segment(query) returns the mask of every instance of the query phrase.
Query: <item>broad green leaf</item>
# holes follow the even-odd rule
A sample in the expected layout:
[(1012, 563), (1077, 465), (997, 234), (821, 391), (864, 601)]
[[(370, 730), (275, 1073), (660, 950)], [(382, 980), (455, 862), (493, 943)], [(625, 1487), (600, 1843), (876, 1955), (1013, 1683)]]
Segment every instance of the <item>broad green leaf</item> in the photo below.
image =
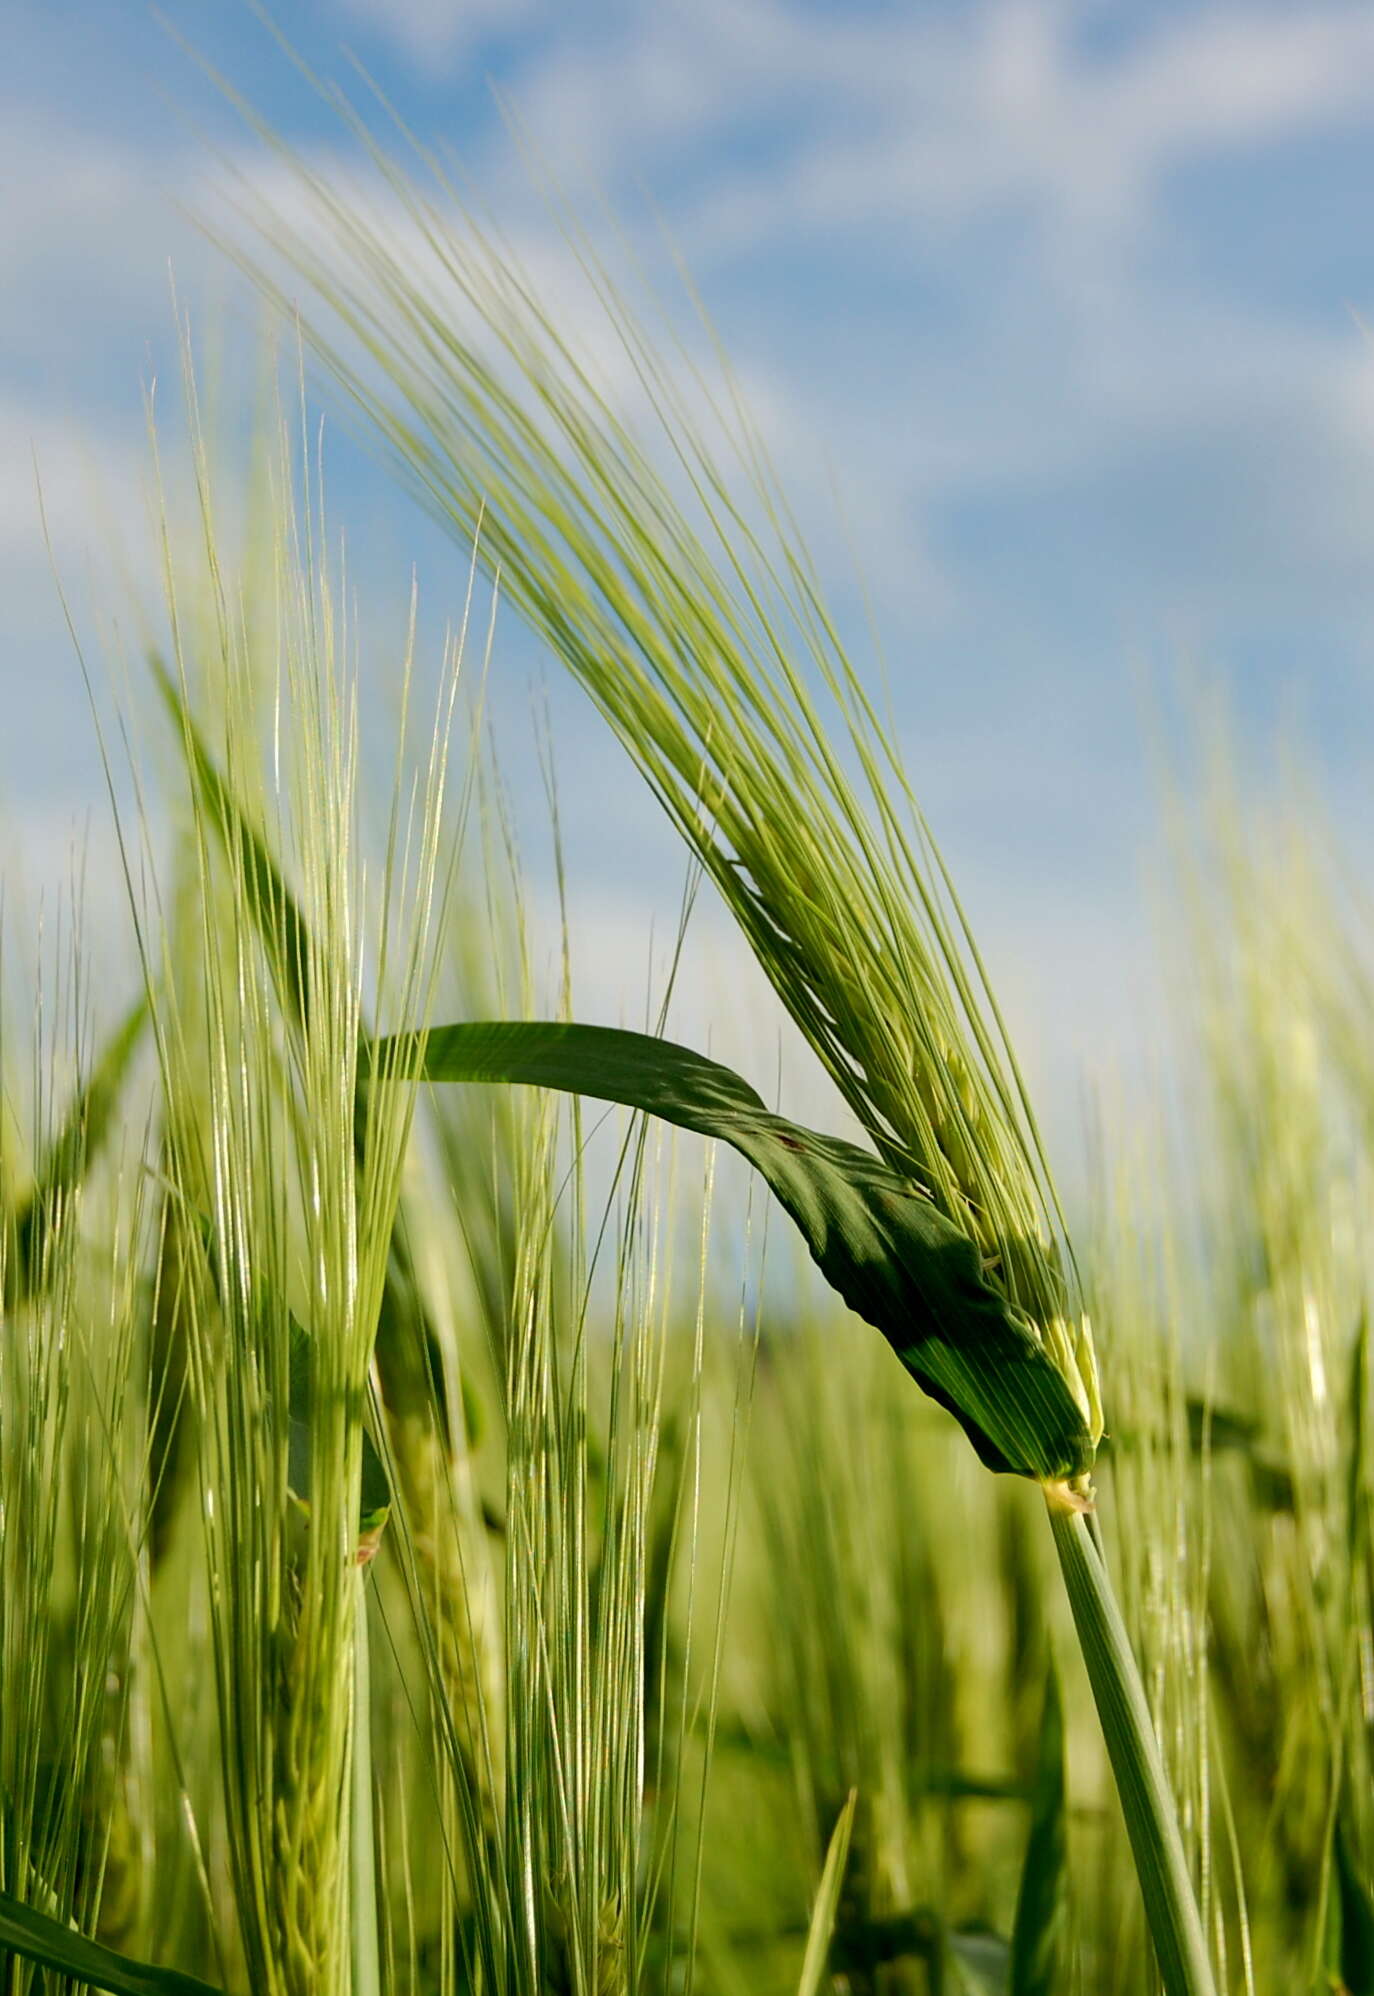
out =
[(914, 1186), (869, 1152), (772, 1115), (752, 1088), (731, 1070), (674, 1043), (615, 1029), (567, 1024), (484, 1022), (436, 1028), (426, 1036), (400, 1035), (374, 1043), (364, 1056), (374, 1069), (416, 1071), (432, 1081), (522, 1083), (574, 1092), (638, 1109), (734, 1147), (756, 1167), (800, 1230), (815, 1261), (849, 1307), (880, 1330), (923, 1389), (958, 1417), (986, 1465), (1047, 1481), (1078, 1476), (1094, 1456), (1086, 1424), (1070, 1389), (1028, 1326), (984, 1277), (977, 1247)]
[(1064, 1933), (1067, 1911), (1067, 1826), (1062, 1708), (1057, 1673), (1052, 1662), (1047, 1671), (1043, 1719), (1028, 1841), (1021, 1875), (1011, 1949), (1010, 1996), (1054, 1996), (1063, 1986)]
[(852, 1789), (833, 1829), (811, 1917), (797, 1996), (816, 1996), (826, 1976), (830, 1946), (847, 1862), (858, 1792)]
[(214, 1986), (176, 1970), (135, 1962), (0, 1891), (0, 1956), (5, 1951), (117, 1996), (220, 1996)]
[(179, 734), (193, 784), (244, 883), (258, 930), (292, 1020), (299, 1025), (309, 1018), (311, 1007), (309, 933), (299, 908), (265, 844), (237, 804), (185, 702), (180, 689), (162, 658), (154, 651), (149, 656), (153, 675)]
[(0, 1220), (9, 1236), (9, 1251), (5, 1257), (5, 1301), (12, 1307), (41, 1287), (49, 1243), (64, 1206), (80, 1184), (107, 1134), (126, 1075), (148, 1017), (147, 1000), (139, 999), (113, 1031), (87, 1081), (78, 1092), (62, 1126), (38, 1162), (32, 1185), (12, 1215)]

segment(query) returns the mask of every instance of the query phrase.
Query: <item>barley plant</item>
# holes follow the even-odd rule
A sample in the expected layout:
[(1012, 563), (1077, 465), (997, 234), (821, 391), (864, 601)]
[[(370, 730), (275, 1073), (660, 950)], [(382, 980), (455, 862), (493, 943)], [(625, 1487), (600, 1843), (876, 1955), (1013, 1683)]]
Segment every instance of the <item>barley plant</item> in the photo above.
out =
[[(74, 899), (36, 935), (0, 902), (0, 1968), (7, 1991), (89, 1986), (140, 1996), (753, 1996), (1052, 1996), (1052, 1992), (1374, 1991), (1374, 1537), (1368, 1229), (1374, 1132), (1367, 908), (1309, 794), (1258, 810), (1218, 753), (1166, 841), (1180, 1083), (1128, 1134), (1105, 1106), (1072, 1242), (1028, 1093), (953, 885), (719, 349), (650, 334), (571, 219), (564, 227), (603, 336), (586, 350), (433, 159), (397, 160), (343, 107), (375, 184), (332, 183), (288, 154), (290, 201), (246, 204), (230, 247), (291, 320), (280, 400), (202, 413), (187, 330), (183, 427), (152, 426), (159, 602), (136, 604), (118, 730), (103, 737), (128, 907), (116, 975), (91, 967)], [(844, 1136), (801, 1125), (719, 1061), (656, 1033), (580, 1025), (567, 935), (548, 970), (482, 702), (517, 618), (591, 697), (723, 904), (830, 1086)], [(468, 579), (440, 655), (369, 619), (326, 505), (317, 380), (457, 543)]]
[[(736, 498), (686, 405), (589, 249), (581, 249), (588, 280), (686, 478), (694, 521), (531, 293), (530, 283), (464, 213), (440, 170), (429, 194), (372, 148), (405, 226), (385, 231), (298, 168), (309, 226), (262, 215), (263, 236), (311, 288), (313, 338), (412, 486), (502, 576), (505, 595), (589, 690), (723, 896), (770, 981), (872, 1144), (871, 1152), (786, 1125), (738, 1078), (683, 1051), (604, 1033), (463, 1027), (387, 1046), (419, 1056), (432, 1079), (533, 1081), (624, 1101), (733, 1144), (762, 1172), (844, 1300), (881, 1329), (922, 1386), (961, 1421), (985, 1464), (1041, 1483), (1119, 1786), (1164, 1980), (1173, 1989), (1211, 1987), (1210, 1967), (1165, 1771), (1096, 1528), (1089, 1473), (1104, 1426), (1090, 1322), (1032, 1111), (967, 928), (898, 764), (850, 665), (759, 442), (741, 417), (733, 431), (753, 503)], [(429, 252), (420, 277), (408, 252)]]

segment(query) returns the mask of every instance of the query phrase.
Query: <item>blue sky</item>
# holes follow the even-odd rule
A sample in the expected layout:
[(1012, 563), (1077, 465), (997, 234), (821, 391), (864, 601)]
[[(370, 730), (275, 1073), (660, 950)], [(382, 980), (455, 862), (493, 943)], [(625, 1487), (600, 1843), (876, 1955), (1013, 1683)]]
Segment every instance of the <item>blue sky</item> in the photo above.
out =
[[(1368, 854), (1374, 562), (1374, 15), (1366, 4), (1113, 4), (1108, 0), (864, 6), (777, 1), (281, 0), (274, 18), (313, 67), (343, 77), (349, 45), (419, 133), (456, 148), (486, 201), (539, 265), (556, 245), (491, 98), (496, 83), (568, 189), (602, 188), (639, 242), (651, 242), (646, 193), (668, 224), (736, 361), (863, 660), (869, 656), (835, 491), (872, 597), (908, 766), (965, 895), (1031, 1064), (1077, 1112), (1073, 1076), (1139, 1066), (1154, 1031), (1155, 945), (1143, 882), (1155, 843), (1150, 716), (1177, 713), (1181, 677), (1226, 687), (1257, 772), (1277, 731), (1305, 741), (1344, 836)], [(166, 270), (201, 326), (219, 312), (245, 338), (252, 318), (186, 213), (208, 208), (225, 161), (260, 172), (256, 146), (158, 20), (121, 0), (7, 0), (0, 86), (0, 595), (9, 642), (0, 651), (0, 815), (20, 832), (31, 879), (61, 876), (71, 823), (99, 803), (99, 775), (83, 693), (38, 530), (32, 463), (38, 460), (62, 573), (76, 586), (114, 519), (138, 568), (144, 383), (175, 373)], [(649, 921), (671, 924), (682, 871), (675, 851), (577, 699), (551, 690), (582, 926), (587, 1011), (633, 1018), (642, 1006)], [(373, 616), (403, 605), (412, 561), (427, 610), (440, 622), (459, 607), (463, 563), (340, 441), (335, 488)], [(169, 21), (302, 149), (344, 163), (339, 127), (238, 0), (167, 0)], [(508, 773), (534, 793), (538, 771), (521, 724), (533, 659), (512, 626), (496, 647)], [(685, 993), (684, 1033), (708, 1015), (705, 989)], [(741, 991), (723, 938), (714, 973)]]

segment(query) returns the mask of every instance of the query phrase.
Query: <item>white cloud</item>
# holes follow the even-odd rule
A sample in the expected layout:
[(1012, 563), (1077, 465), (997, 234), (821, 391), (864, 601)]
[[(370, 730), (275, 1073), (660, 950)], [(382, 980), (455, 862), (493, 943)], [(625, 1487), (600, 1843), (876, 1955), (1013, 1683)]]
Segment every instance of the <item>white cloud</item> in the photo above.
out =
[(696, 224), (719, 247), (844, 225), (907, 222), (946, 227), (1002, 208), (1031, 213), (1056, 226), (1118, 228), (1143, 216), (1158, 178), (1176, 164), (1356, 118), (1374, 102), (1374, 21), (1364, 7), (1332, 6), (1286, 11), (1245, 5), (1198, 14), (1135, 36), (1111, 57), (1088, 52), (1079, 35), (1082, 10), (1055, 0), (997, 0), (960, 25), (901, 15), (877, 23), (839, 15), (801, 16), (767, 3), (737, 10), (756, 29), (743, 64), (733, 8), (693, 16), (690, 31), (675, 8), (655, 10), (653, 30), (620, 50), (569, 59), (554, 53), (534, 76), (532, 126), (607, 172), (626, 162), (615, 154), (676, 139), (692, 120), (663, 120), (651, 94), (646, 112), (636, 85), (665, 65), (660, 50), (672, 48), (678, 99), (695, 104), (697, 132), (807, 98), (806, 138), (786, 159), (718, 179), (707, 191)]
[(338, 0), (344, 15), (396, 44), (418, 69), (440, 66), (446, 74), (491, 37), (519, 32), (540, 12), (540, 0)]
[[(185, 298), (197, 298), (217, 259), (179, 202), (192, 196), (203, 169), (160, 135), (151, 143), (87, 133), (60, 116), (0, 101), (0, 290), (5, 302), (0, 324), (0, 364), (25, 366), (55, 386), (79, 370), (106, 395), (124, 390), (137, 402), (139, 365), (146, 364), (149, 341), (164, 339), (172, 324), (172, 272)], [(115, 373), (128, 366), (127, 384)]]
[[(938, 509), (971, 496), (1041, 489), (1111, 464), (1129, 481), (1133, 457), (1214, 436), (1220, 451), (1287, 426), (1345, 487), (1373, 467), (1360, 430), (1345, 430), (1349, 327), (1289, 323), (1281, 311), (1231, 304), (1205, 273), (1156, 267), (1169, 227), (1160, 201), (1174, 167), (1255, 148), (1296, 131), (1333, 129), (1374, 103), (1374, 22), (1364, 8), (1235, 6), (1138, 27), (1108, 54), (1082, 38), (1083, 9), (1051, 0), (1002, 0), (958, 19), (806, 12), (768, 0), (674, 3), (601, 18), (578, 39), (549, 30), (510, 86), (517, 115), (557, 175), (585, 173), (617, 189), (642, 174), (652, 185), (684, 176), (666, 204), (669, 225), (698, 274), (748, 296), (750, 251), (814, 250), (819, 316), (831, 310), (830, 247), (867, 244), (875, 270), (891, 260), (916, 293), (932, 280), (968, 327), (962, 343), (918, 314), (905, 367), (892, 371), (891, 308), (870, 328), (862, 285), (853, 303), (853, 368), (807, 370), (804, 325), (754, 310), (750, 341), (731, 342), (772, 451), (812, 533), (834, 538), (825, 459), (832, 455), (867, 573), (895, 585), (903, 617), (940, 621), (957, 609), (955, 582), (932, 550), (930, 522)], [(523, 244), (561, 319), (604, 365), (609, 351), (553, 273), (558, 253), (529, 224)], [(988, 248), (959, 231), (1010, 214), (1021, 232)], [(733, 157), (732, 135), (777, 132), (752, 165)], [(503, 154), (493, 146), (478, 164), (480, 182)], [(1290, 506), (1309, 510), (1310, 494), (1293, 487)]]
[[(1203, 262), (1170, 264), (1169, 175), (1216, 158), (1253, 159), (1286, 135), (1347, 127), (1374, 106), (1374, 20), (1363, 5), (1236, 5), (1139, 16), (1106, 53), (1082, 38), (1083, 9), (1041, 0), (956, 10), (815, 11), (762, 0), (657, 0), (654, 5), (548, 14), (512, 66), (515, 109), (558, 173), (600, 175), (620, 202), (637, 175), (661, 193), (671, 229), (708, 290), (747, 320), (730, 342), (748, 401), (816, 545), (828, 525), (827, 455), (837, 458), (853, 528), (913, 689), (929, 685), (918, 638), (934, 618), (975, 614), (989, 639), (933, 722), (910, 726), (939, 824), (960, 785), (1026, 828), (1016, 892), (975, 873), (972, 899), (1026, 1037), (1062, 1047), (1139, 1039), (1131, 997), (1143, 930), (1137, 902), (1084, 888), (1046, 825), (1043, 797), (1082, 779), (1023, 688), (1013, 708), (1024, 734), (987, 722), (1008, 673), (1028, 672), (1012, 605), (964, 603), (930, 525), (966, 502), (1021, 502), (1075, 487), (1121, 498), (1131, 531), (1169, 543), (1152, 578), (1155, 630), (1201, 604), (1221, 618), (1271, 586), (1314, 601), (1329, 575), (1358, 579), (1374, 529), (1374, 368), (1359, 334), (1342, 317), (1322, 325), (1274, 286), (1263, 305), (1231, 294)], [(32, 490), (35, 446), (64, 565), (110, 516), (135, 535), (128, 497), (145, 479), (138, 395), (144, 339), (170, 325), (164, 260), (171, 248), (186, 287), (198, 287), (213, 258), (174, 215), (174, 197), (202, 207), (210, 180), (198, 154), (135, 138), (109, 143), (12, 110), (0, 125), (0, 577), (10, 635), (53, 605)], [(591, 354), (618, 409), (640, 406), (626, 357), (605, 339), (565, 245), (529, 193), (506, 142), (479, 133), (468, 162), (564, 331)], [(481, 38), (531, 22), (533, 7), (412, 0), (338, 1), (435, 69), (480, 57)], [(696, 1039), (720, 1017), (721, 994), (739, 993), (741, 1065), (767, 1079), (775, 1014), (716, 937), (690, 974), (673, 1030)], [(609, 899), (578, 923), (598, 1016), (616, 1017), (644, 993), (645, 916), (640, 902)], [(1139, 467), (1177, 452), (1177, 465), (1203, 464), (1221, 502), (1216, 534), (1179, 556), (1168, 496), (1137, 496)], [(838, 251), (885, 279), (872, 313), (860, 281), (844, 360), (810, 343), (808, 319), (833, 306)], [(814, 294), (772, 292), (774, 255), (813, 269)], [(10, 647), (9, 698), (40, 703), (50, 692)], [(276, 169), (244, 150), (250, 181), (289, 209), (294, 195)], [(1035, 855), (1064, 870), (1025, 915)], [(1120, 659), (1067, 656), (1066, 677), (1124, 671)], [(420, 247), (380, 199), (384, 225), (419, 269)], [(356, 170), (323, 149), (316, 157), (337, 185)], [(1043, 593), (1075, 586), (1067, 568)]]
[[(947, 358), (914, 335), (909, 401), (895, 406), (856, 324), (857, 379), (809, 378), (787, 330), (768, 323), (736, 352), (747, 398), (790, 486), (809, 479), (824, 512), (824, 451), (837, 456), (870, 572), (915, 568), (928, 609), (949, 608), (948, 584), (921, 541), (924, 509), (994, 482), (1036, 484), (1139, 438), (1259, 415), (1260, 404), (1330, 403), (1333, 423), (1349, 416), (1349, 390), (1321, 385), (1342, 373), (1344, 326), (1319, 337), (1145, 277), (1124, 218), (1148, 219), (1150, 190), (1172, 161), (1346, 116), (1374, 96), (1374, 26), (1365, 9), (1229, 7), (1136, 33), (1112, 56), (1087, 55), (1077, 37), (1080, 10), (1051, 0), (1002, 0), (958, 21), (809, 13), (768, 0), (672, 1), (595, 17), (581, 38), (553, 24), (513, 86), (517, 108), (556, 166), (585, 139), (597, 165), (616, 175), (660, 163), (682, 141), (709, 142), (723, 125), (791, 109), (789, 141), (765, 166), (741, 167), (723, 146), (669, 219), (698, 269), (731, 241), (779, 243), (827, 225), (973, 216), (1006, 202), (1034, 205), (1069, 232), (1040, 245), (1032, 268), (1010, 273), (1003, 321), (992, 292), (970, 348)], [(23, 199), (0, 202), (0, 278), (7, 295), (5, 348), (89, 347), (88, 327), (100, 323), (114, 347), (140, 320), (166, 328), (165, 257), (169, 242), (202, 273), (205, 250), (173, 219), (172, 192), (201, 206), (206, 184), (200, 166), (55, 130), (35, 112), (0, 125), (0, 184), (23, 189)], [(597, 359), (614, 397), (630, 394), (628, 364), (599, 331), (555, 230), (519, 208), (515, 242), (565, 329)], [(487, 0), (466, 8), (431, 0), (347, 0), (396, 34), (432, 50), (499, 11)], [(27, 504), (28, 470), (16, 477), (11, 427), (0, 496), (0, 533)], [(958, 265), (956, 243), (928, 245), (935, 268)], [(477, 168), (482, 183), (502, 148), (488, 146)]]
[[(180, 304), (195, 315), (198, 333), (214, 335), (218, 314), (207, 301), (217, 271), (221, 298), (233, 287), (216, 254), (176, 203), (194, 196), (203, 168), (158, 138), (150, 144), (84, 132), (43, 107), (0, 106), (0, 522), (0, 581), (10, 639), (42, 632), (66, 646), (53, 564), (67, 587), (77, 588), (94, 564), (112, 581), (131, 569), (142, 579), (157, 560), (149, 525), (150, 469), (144, 398), (156, 389), (158, 366), (177, 372), (173, 270)], [(180, 384), (162, 384), (161, 407), (175, 407)], [(4, 679), (22, 670), (13, 648), (0, 667)], [(30, 708), (42, 701), (28, 674)]]
[[(751, 351), (730, 353), (730, 381), (709, 335), (692, 319), (684, 297), (667, 294), (677, 314), (661, 327), (662, 294), (642, 293), (636, 272), (628, 280), (633, 311), (643, 314), (651, 345), (667, 360), (666, 373), (691, 425), (721, 460), (741, 447), (735, 397), (798, 515), (833, 539), (836, 529), (835, 492), (822, 432), (810, 414), (816, 398), (758, 342)], [(673, 451), (665, 446), (651, 394), (557, 216), (527, 184), (498, 217), (501, 255), (617, 419), (630, 427), (670, 484), (679, 475)], [(307, 158), (354, 217), (364, 221), (413, 289), (427, 299), (439, 324), (451, 324), (484, 359), (496, 357), (495, 343), (456, 280), (453, 267), (396, 195), (333, 153)], [(887, 572), (905, 609), (931, 618), (948, 609), (947, 583), (920, 541), (918, 525), (893, 504), (891, 487), (868, 478), (869, 463), (846, 448), (840, 489), (848, 531), (864, 552), (866, 573)], [(333, 248), (339, 237), (294, 170), (279, 161), (263, 161), (246, 170), (245, 205), (248, 215), (268, 218), (327, 268), (357, 270), (347, 231), (342, 261)], [(311, 287), (287, 266), (281, 276), (283, 294), (309, 314)], [(866, 412), (842, 400), (835, 408), (836, 435), (865, 426)], [(263, 240), (237, 221), (229, 226), (253, 258), (264, 255)], [(628, 257), (610, 252), (612, 279), (623, 282)], [(461, 262), (467, 233), (455, 213), (453, 227)], [(630, 233), (629, 258), (645, 248), (645, 233)], [(474, 251), (474, 269), (484, 270), (486, 260)]]
[(23, 574), (37, 581), (40, 569), (49, 595), (52, 585), (44, 535), (44, 518), (55, 556), (69, 559), (94, 544), (108, 547), (112, 535), (128, 529), (131, 498), (136, 504), (147, 484), (147, 456), (136, 448), (127, 430), (99, 418), (64, 413), (60, 407), (0, 397), (0, 572), (7, 580), (6, 607), (9, 618), (15, 613), (13, 586)]

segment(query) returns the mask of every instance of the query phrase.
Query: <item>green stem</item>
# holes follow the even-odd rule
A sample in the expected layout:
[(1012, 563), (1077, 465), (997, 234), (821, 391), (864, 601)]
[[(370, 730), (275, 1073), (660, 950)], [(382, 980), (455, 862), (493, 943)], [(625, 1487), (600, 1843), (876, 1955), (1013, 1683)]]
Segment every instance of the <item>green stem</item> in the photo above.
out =
[(1162, 1981), (1169, 1996), (1215, 1996), (1215, 1986), (1171, 1792), (1138, 1667), (1099, 1547), (1084, 1515), (1069, 1509), (1047, 1492), (1051, 1524), (1078, 1637), (1098, 1711), (1122, 1807)]
[(352, 1873), (351, 1915), (353, 1946), (353, 1996), (381, 1996), (380, 1953), (378, 1931), (373, 1810), (368, 1629), (368, 1594), (365, 1574), (360, 1574), (357, 1598), (353, 1695), (351, 1863)]

